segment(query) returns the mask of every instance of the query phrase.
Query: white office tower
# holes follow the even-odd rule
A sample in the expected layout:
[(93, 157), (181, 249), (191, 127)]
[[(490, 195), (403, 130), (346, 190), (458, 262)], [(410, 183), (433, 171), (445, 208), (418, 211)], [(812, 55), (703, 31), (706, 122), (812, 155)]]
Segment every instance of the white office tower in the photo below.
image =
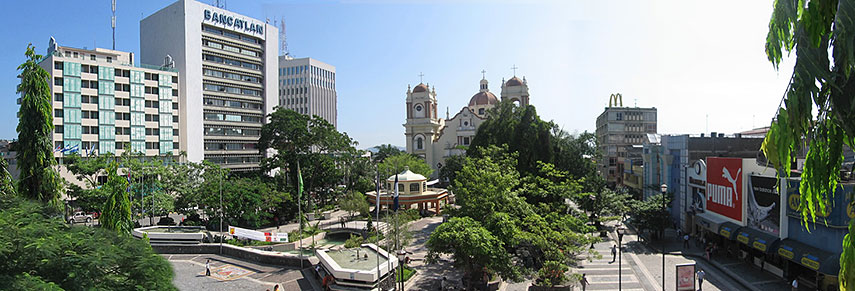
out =
[(170, 55), (179, 73), (180, 115), (179, 124), (181, 128), (180, 144), (186, 144), (187, 157), (189, 161), (199, 162), (204, 159), (232, 170), (241, 171), (257, 169), (260, 159), (264, 156), (257, 147), (261, 127), (269, 113), (278, 105), (277, 93), (278, 67), (278, 28), (262, 21), (192, 0), (180, 0), (143, 19), (140, 24), (141, 62), (146, 63), (161, 62), (164, 55)]
[(320, 61), (310, 58), (294, 58), (287, 56), (279, 56), (279, 104), (283, 107), (311, 116), (316, 115), (323, 118), (337, 127), (337, 96), (335, 84), (335, 67)]

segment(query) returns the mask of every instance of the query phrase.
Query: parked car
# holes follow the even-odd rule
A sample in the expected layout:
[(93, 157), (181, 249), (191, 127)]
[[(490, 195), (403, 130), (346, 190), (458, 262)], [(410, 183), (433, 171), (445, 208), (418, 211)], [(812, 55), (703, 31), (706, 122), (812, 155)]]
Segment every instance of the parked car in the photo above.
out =
[(75, 212), (72, 216), (68, 217), (68, 223), (71, 224), (84, 222), (89, 223), (91, 223), (94, 219), (92, 215), (81, 212)]

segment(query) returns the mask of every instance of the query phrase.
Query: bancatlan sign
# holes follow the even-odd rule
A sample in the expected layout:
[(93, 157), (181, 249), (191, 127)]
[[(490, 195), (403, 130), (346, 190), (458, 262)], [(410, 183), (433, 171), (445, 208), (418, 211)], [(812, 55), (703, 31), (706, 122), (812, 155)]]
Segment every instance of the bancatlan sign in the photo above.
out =
[(211, 11), (205, 8), (204, 13), (204, 21), (212, 25), (227, 27), (237, 31), (259, 35), (264, 35), (264, 29), (263, 25), (251, 23), (250, 21), (225, 14), (221, 12)]
[(738, 158), (727, 158), (707, 157), (706, 210), (716, 213), (740, 222), (742, 221), (742, 182), (742, 160)]

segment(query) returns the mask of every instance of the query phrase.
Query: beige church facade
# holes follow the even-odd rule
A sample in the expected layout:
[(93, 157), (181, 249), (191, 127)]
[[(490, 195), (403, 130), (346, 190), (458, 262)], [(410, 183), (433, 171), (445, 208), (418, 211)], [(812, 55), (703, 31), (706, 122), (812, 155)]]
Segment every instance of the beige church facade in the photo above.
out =
[[(499, 98), (489, 90), (488, 81), (482, 78), (478, 92), (470, 98), (468, 105), (460, 109), (455, 115), (450, 116), (447, 109), (445, 118), (441, 118), (438, 112), (437, 96), (435, 88), (423, 83), (419, 84), (412, 88), (408, 86), (406, 102), (407, 119), (405, 124), (406, 148), (407, 152), (422, 157), (433, 169), (437, 170), (443, 166), (447, 157), (463, 154), (475, 135), (477, 128), (486, 120), (489, 110), (499, 103)], [(502, 81), (501, 90), (501, 100), (510, 100), (516, 104), (524, 106), (529, 104), (529, 93), (527, 81), (514, 76), (508, 81)], [(438, 171), (434, 171), (434, 176), (438, 175)]]

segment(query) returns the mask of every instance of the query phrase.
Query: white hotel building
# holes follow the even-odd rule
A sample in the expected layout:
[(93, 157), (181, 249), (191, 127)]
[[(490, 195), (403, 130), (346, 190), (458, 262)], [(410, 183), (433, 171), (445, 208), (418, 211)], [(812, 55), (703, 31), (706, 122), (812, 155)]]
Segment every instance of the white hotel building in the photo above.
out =
[(82, 156), (106, 154), (111, 153), (117, 155), (129, 151), (151, 157), (156, 156), (170, 157), (179, 155), (187, 144), (179, 141), (184, 130), (179, 130), (179, 75), (173, 68), (133, 64), (133, 53), (97, 48), (93, 50), (59, 46), (52, 39), (47, 54), (39, 63), (50, 75), (54, 121), (54, 156), (62, 163), (63, 155), (76, 153)]
[(316, 115), (325, 119), (337, 128), (337, 96), (335, 84), (336, 71), (334, 66), (311, 58), (293, 58), (289, 56), (279, 56), (279, 102), (281, 106), (309, 116)]
[(259, 161), (263, 156), (257, 147), (261, 127), (267, 115), (279, 104), (278, 91), (278, 29), (262, 21), (191, 0), (179, 0), (140, 21), (140, 46), (142, 63), (162, 63), (165, 55), (171, 56), (178, 71), (180, 101), (178, 106), (181, 134), (178, 138), (182, 149), (186, 148), (187, 160), (194, 162), (207, 160), (233, 170), (257, 170)]

